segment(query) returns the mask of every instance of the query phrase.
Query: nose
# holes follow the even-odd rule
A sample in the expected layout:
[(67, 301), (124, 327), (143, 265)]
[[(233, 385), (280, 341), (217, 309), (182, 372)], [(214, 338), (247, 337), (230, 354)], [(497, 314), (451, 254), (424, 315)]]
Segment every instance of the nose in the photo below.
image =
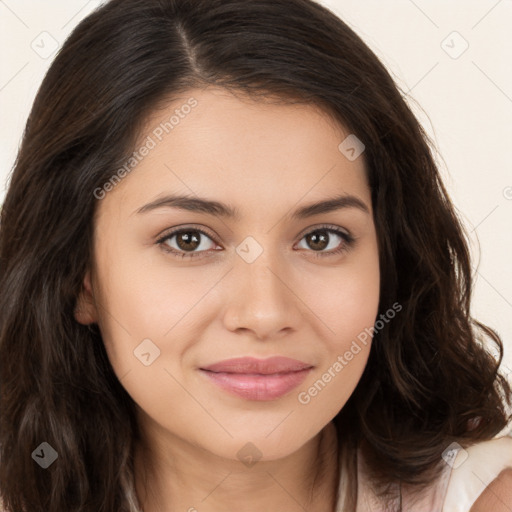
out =
[(259, 340), (265, 340), (286, 335), (294, 331), (299, 330), (304, 317), (305, 304), (301, 301), (298, 287), (297, 272), (269, 250), (264, 250), (254, 261), (248, 262), (242, 257), (237, 256), (227, 284), (228, 288), (228, 295), (227, 304), (224, 314), (224, 323), (226, 328), (231, 331), (248, 331)]

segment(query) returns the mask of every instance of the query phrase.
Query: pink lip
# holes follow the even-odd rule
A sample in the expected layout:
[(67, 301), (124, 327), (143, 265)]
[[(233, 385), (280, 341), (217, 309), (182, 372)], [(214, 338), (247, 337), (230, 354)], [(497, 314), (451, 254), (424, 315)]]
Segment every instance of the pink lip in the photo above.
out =
[(312, 365), (297, 360), (284, 357), (274, 357), (263, 360), (248, 357), (226, 360), (200, 369), (204, 374), (222, 389), (246, 399), (263, 401), (277, 399), (289, 392), (300, 384), (312, 369)]
[(238, 373), (249, 374), (260, 374), (265, 375), (279, 373), (284, 373), (293, 372), (313, 367), (312, 365), (298, 360), (280, 356), (276, 356), (265, 359), (259, 359), (251, 357), (234, 358), (226, 360), (201, 368), (202, 370), (206, 370), (214, 372)]

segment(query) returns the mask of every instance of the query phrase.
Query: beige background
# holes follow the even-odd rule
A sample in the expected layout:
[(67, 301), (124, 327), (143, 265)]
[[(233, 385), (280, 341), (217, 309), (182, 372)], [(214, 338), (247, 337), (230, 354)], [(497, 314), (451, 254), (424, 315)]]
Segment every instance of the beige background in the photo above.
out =
[[(471, 234), (476, 282), (473, 307), (474, 316), (495, 328), (504, 340), (506, 349), (503, 370), (512, 381), (512, 272), (510, 263), (512, 250), (512, 164), (511, 160), (512, 128), (512, 0), (325, 0), (321, 1), (346, 21), (367, 43), (383, 61), (407, 95), (411, 105), (440, 150), (439, 162), (450, 194)], [(43, 3), (35, 0), (0, 0), (0, 109), (0, 204), (4, 199), (5, 188), (30, 107), (39, 85), (53, 57), (52, 50), (57, 49), (77, 23), (102, 1), (98, 0), (47, 0)]]

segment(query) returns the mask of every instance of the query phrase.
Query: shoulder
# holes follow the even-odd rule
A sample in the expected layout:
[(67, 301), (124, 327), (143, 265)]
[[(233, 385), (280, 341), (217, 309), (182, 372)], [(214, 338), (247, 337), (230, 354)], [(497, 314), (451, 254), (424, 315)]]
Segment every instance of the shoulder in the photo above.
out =
[[(478, 443), (465, 449), (461, 448), (451, 463), (452, 468), (442, 512), (479, 512), (491, 510), (495, 512), (509, 512), (512, 508), (512, 437), (506, 436)], [(500, 503), (502, 508), (498, 508)]]
[(512, 509), (512, 468), (507, 468), (500, 473), (497, 478), (492, 481), (479, 497), (469, 512), (487, 512), (491, 510), (494, 512), (510, 512)]

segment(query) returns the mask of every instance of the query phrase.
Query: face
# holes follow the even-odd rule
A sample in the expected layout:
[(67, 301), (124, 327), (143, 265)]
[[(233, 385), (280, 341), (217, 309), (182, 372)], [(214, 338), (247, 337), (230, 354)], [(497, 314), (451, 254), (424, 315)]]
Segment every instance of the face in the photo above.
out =
[[(135, 401), (141, 425), (164, 440), (177, 440), (229, 459), (239, 459), (241, 449), (256, 450), (264, 461), (290, 455), (313, 437), (340, 411), (355, 388), (367, 362), (372, 339), (357, 337), (375, 324), (378, 306), (380, 281), (377, 240), (363, 154), (357, 158), (341, 144), (350, 133), (312, 105), (280, 105), (244, 100), (218, 88), (203, 90), (195, 89), (152, 115), (136, 149), (138, 164), (105, 186), (106, 193), (98, 192), (92, 265), (85, 278), (76, 318), (80, 323), (98, 322), (111, 364), (122, 385)], [(251, 357), (262, 361), (275, 355), (293, 359), (304, 367), (239, 366), (208, 371), (204, 368), (229, 359)], [(305, 207), (331, 200), (330, 207)], [(187, 196), (187, 200), (171, 200), (170, 196)]]

